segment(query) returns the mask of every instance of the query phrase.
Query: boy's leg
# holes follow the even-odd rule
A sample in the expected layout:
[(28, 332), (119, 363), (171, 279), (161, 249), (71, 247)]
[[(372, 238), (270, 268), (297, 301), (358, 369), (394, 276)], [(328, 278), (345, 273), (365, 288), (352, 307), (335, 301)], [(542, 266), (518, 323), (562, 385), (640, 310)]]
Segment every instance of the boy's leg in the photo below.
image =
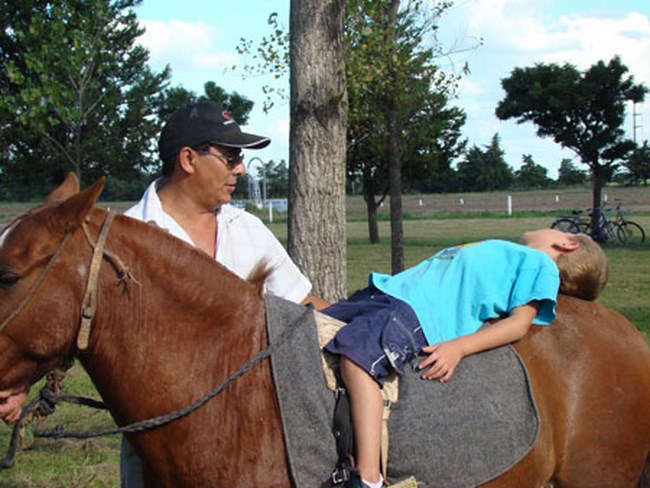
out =
[(356, 466), (362, 479), (372, 482), (378, 482), (380, 478), (380, 465), (381, 433), (383, 409), (383, 399), (379, 385), (367, 372), (345, 356), (341, 356), (340, 365), (341, 372), (350, 400), (356, 449)]

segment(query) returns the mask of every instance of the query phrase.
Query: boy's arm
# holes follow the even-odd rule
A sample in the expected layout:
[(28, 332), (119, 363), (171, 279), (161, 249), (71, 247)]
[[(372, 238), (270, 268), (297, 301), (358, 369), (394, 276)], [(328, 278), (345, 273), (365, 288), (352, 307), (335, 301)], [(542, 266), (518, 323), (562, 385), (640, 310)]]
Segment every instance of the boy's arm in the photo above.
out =
[(525, 305), (514, 308), (509, 316), (498, 320), (492, 324), (473, 333), (455, 339), (424, 347), (422, 351), (430, 355), (418, 365), (418, 369), (430, 368), (421, 375), (423, 379), (438, 379), (442, 382), (448, 381), (452, 376), (458, 364), (465, 356), (514, 342), (520, 339), (525, 335), (537, 313), (539, 302), (531, 302)]

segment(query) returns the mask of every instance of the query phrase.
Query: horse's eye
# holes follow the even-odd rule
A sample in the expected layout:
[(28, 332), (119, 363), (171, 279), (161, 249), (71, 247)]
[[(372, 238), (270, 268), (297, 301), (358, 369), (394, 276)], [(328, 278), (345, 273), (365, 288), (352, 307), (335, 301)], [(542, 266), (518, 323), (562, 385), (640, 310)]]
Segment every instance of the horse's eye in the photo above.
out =
[(0, 286), (5, 287), (9, 287), (13, 285), (19, 281), (20, 277), (19, 275), (13, 272), (4, 270), (0, 270)]

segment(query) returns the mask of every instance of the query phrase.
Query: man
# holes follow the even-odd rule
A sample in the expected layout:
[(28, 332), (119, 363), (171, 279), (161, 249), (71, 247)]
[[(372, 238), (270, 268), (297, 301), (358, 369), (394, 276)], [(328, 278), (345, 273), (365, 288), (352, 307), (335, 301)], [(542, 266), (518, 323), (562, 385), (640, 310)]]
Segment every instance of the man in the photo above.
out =
[[(244, 279), (262, 262), (271, 269), (265, 284), (265, 291), (296, 302), (311, 303), (320, 308), (327, 303), (310, 295), (311, 284), (291, 260), (283, 247), (261, 220), (245, 211), (229, 205), (238, 179), (246, 173), (241, 149), (262, 149), (270, 143), (270, 138), (242, 132), (235, 120), (218, 104), (211, 102), (200, 102), (177, 110), (169, 119), (162, 131), (159, 140), (159, 153), (163, 163), (162, 176), (151, 184), (139, 202), (126, 211), (125, 215), (156, 225), (200, 249)], [(139, 461), (127, 443), (123, 442), (121, 460), (122, 487), (133, 488), (142, 486)]]
[(162, 177), (152, 183), (138, 203), (126, 211), (125, 215), (154, 224), (202, 250), (241, 277), (246, 278), (262, 260), (271, 270), (266, 286), (266, 291), (296, 302), (313, 302), (316, 306), (326, 304), (310, 294), (311, 285), (291, 260), (283, 247), (264, 224), (255, 216), (229, 205), (238, 179), (246, 173), (241, 149), (262, 149), (270, 143), (269, 138), (242, 132), (233, 118), (218, 104), (211, 102), (200, 102), (180, 109), (173, 114), (162, 130), (159, 141), (159, 152), (163, 162)]

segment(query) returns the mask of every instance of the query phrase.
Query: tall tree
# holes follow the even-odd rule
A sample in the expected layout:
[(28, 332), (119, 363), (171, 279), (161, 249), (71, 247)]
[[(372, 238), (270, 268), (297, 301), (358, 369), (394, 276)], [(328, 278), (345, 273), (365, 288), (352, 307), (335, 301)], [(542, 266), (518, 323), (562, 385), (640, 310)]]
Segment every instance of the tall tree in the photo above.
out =
[(181, 86), (167, 88), (161, 93), (158, 111), (159, 120), (167, 120), (170, 115), (179, 108), (195, 102), (206, 101), (210, 101), (218, 103), (228, 110), (236, 121), (241, 125), (246, 125), (251, 111), (254, 105), (254, 102), (236, 92), (228, 93), (213, 81), (209, 81), (204, 84), (204, 94), (198, 94)]
[(571, 159), (565, 158), (561, 160), (561, 162), (558, 171), (558, 183), (569, 186), (576, 185), (582, 185), (586, 183), (588, 179), (588, 175), (586, 171), (581, 170), (575, 166)]
[(314, 284), (314, 293), (331, 301), (346, 296), (345, 162), (347, 114), (347, 100), (343, 35), (344, 0), (292, 0), (290, 18), (290, 105), (291, 119), (290, 142), (288, 252)]
[(524, 154), (522, 157), (522, 165), (519, 170), (515, 171), (515, 183), (522, 188), (543, 188), (548, 186), (551, 181), (548, 177), (548, 169), (534, 162), (532, 155), (528, 154)]
[(287, 164), (283, 159), (278, 162), (271, 160), (264, 164), (264, 167), (262, 173), (267, 189), (267, 196), (270, 198), (288, 198), (289, 192), (288, 179), (289, 181), (289, 173)]
[(457, 175), (461, 191), (493, 191), (507, 189), (513, 181), (514, 178), (512, 170), (504, 158), (504, 152), (500, 144), (500, 138), (498, 133), (495, 133), (489, 145), (485, 146), (485, 150), (481, 150), (478, 146), (474, 145), (466, 154), (464, 160), (457, 165)]
[(648, 141), (644, 141), (642, 146), (635, 148), (628, 156), (624, 162), (624, 165), (627, 170), (627, 177), (631, 183), (641, 183), (646, 187), (650, 178), (650, 146), (648, 145)]
[(33, 180), (35, 167), (39, 170), (39, 179), (50, 184), (61, 180), (64, 174), (71, 170), (87, 178), (108, 175), (127, 180), (138, 176), (154, 164), (155, 156), (151, 148), (151, 140), (159, 131), (159, 122), (155, 116), (157, 95), (169, 77), (169, 70), (156, 74), (147, 66), (148, 52), (135, 42), (142, 32), (132, 8), (141, 0), (52, 0), (14, 1), (0, 0), (0, 56), (4, 64), (0, 74), (0, 124), (3, 142), (9, 144), (0, 163), (3, 177), (16, 182)]
[(514, 69), (509, 77), (502, 80), (502, 86), (506, 93), (506, 97), (497, 104), (496, 115), (501, 119), (515, 118), (518, 123), (533, 122), (537, 127), (537, 134), (541, 137), (551, 137), (563, 147), (573, 150), (580, 158), (581, 162), (588, 165), (591, 171), (593, 183), (593, 208), (600, 208), (602, 188), (619, 160), (625, 157), (635, 146), (631, 140), (625, 138), (623, 127), (626, 102), (642, 102), (648, 90), (644, 85), (634, 83), (633, 78), (617, 56), (606, 63), (601, 60), (582, 73), (572, 64), (537, 64), (533, 67)]
[[(378, 242), (376, 211), (389, 191), (389, 158), (394, 161), (391, 187), (396, 193), (390, 202), (395, 202), (391, 216), (392, 240), (399, 244), (392, 246), (394, 260), (399, 263), (394, 269), (403, 267), (403, 246), (401, 236), (401, 211), (398, 206), (401, 196), (401, 175), (397, 176), (405, 163), (408, 174), (422, 173), (439, 166), (443, 173), (449, 173), (450, 160), (464, 147), (464, 141), (459, 141), (460, 129), (466, 117), (459, 109), (446, 109), (445, 105), (452, 96), (451, 89), (457, 81), (456, 77), (445, 77), (432, 64), (435, 48), (425, 48), (424, 34), (435, 34), (435, 21), (448, 6), (449, 2), (440, 2), (426, 11), (422, 8), (429, 3), (418, 0), (405, 2), (404, 12), (399, 11), (400, 2), (393, 0), (348, 0), (345, 4), (346, 65), (349, 102), (348, 133), (348, 176), (355, 181), (362, 181), (364, 197), (367, 203), (370, 242)], [(276, 14), (271, 14), (268, 22), (274, 32), (264, 37), (256, 49), (250, 40), (243, 39), (238, 49), (241, 53), (251, 55), (257, 64), (245, 67), (246, 74), (272, 74), (277, 78), (285, 71), (284, 54), (286, 35), (278, 22)], [(272, 86), (265, 86), (266, 93), (279, 93)], [(398, 42), (389, 41), (394, 35), (398, 35)], [(389, 123), (393, 130), (391, 140), (388, 130)], [(426, 134), (422, 129), (425, 125), (431, 128)], [(420, 120), (420, 126), (410, 122)], [(417, 149), (413, 141), (420, 141)], [(408, 124), (410, 134), (405, 136)]]
[(445, 76), (434, 64), (438, 46), (431, 47), (429, 42), (437, 27), (436, 21), (447, 6), (445, 2), (434, 6), (418, 1), (400, 2), (396, 0), (349, 0), (347, 4), (346, 33), (348, 52), (346, 57), (350, 106), (348, 138), (348, 172), (350, 176), (361, 176), (368, 217), (370, 242), (378, 242), (377, 209), (389, 193), (391, 208), (391, 228), (392, 272), (403, 270), (403, 239), (401, 206), (402, 180), (417, 173), (421, 180), (434, 169), (448, 168), (452, 157), (459, 152), (464, 142), (459, 141), (460, 129), (465, 119), (461, 110), (447, 108), (456, 78)]

